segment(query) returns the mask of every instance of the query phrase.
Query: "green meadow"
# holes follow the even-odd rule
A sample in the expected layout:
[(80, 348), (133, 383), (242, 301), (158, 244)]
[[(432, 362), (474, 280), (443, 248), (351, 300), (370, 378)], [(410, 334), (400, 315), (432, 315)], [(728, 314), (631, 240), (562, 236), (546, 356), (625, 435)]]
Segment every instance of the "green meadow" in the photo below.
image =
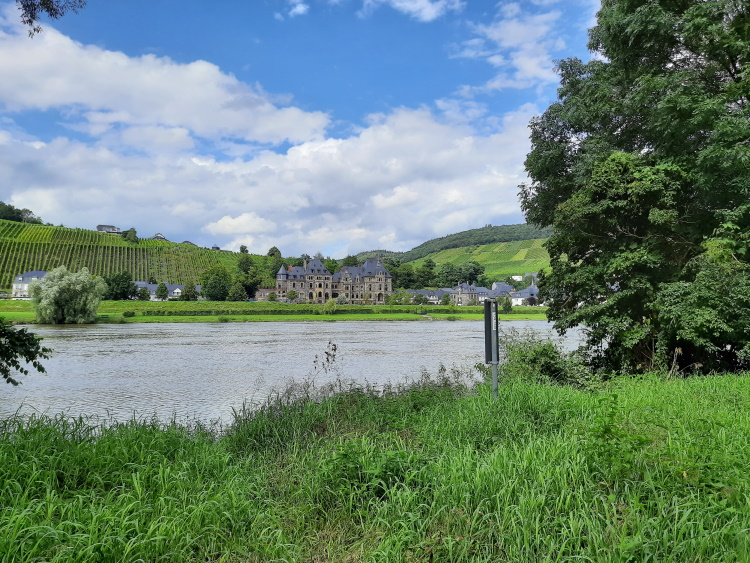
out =
[(496, 401), (485, 382), (467, 383), (470, 374), (441, 370), (410, 385), (378, 390), (341, 382), (323, 390), (305, 382), (276, 394), (265, 403), (240, 409), (226, 426), (187, 422), (145, 420), (113, 421), (56, 417), (11, 418), (0, 423), (0, 560), (5, 561), (336, 562), (490, 562), (585, 561), (735, 562), (750, 560), (750, 489), (746, 463), (750, 457), (750, 377), (716, 376), (670, 380), (658, 374), (612, 380), (595, 392), (517, 377), (503, 377)]
[[(98, 323), (167, 322), (235, 322), (304, 321), (451, 320), (481, 320), (484, 314), (481, 306), (386, 305), (382, 306), (339, 305), (332, 311), (326, 311), (323, 305), (292, 304), (260, 302), (219, 302), (197, 301), (192, 302), (170, 301), (163, 302), (119, 301), (102, 301), (98, 311)], [(0, 305), (0, 316), (17, 323), (33, 323), (35, 319), (31, 301), (1, 300)], [(511, 315), (500, 315), (501, 320), (546, 320), (545, 307), (515, 307)]]

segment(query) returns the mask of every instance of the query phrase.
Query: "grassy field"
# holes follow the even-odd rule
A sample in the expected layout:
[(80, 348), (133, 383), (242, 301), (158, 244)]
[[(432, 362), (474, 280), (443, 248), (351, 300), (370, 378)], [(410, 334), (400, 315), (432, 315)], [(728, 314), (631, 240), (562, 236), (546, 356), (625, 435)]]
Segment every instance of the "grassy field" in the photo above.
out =
[(120, 422), (57, 418), (8, 419), (0, 423), (0, 556), (1, 562), (62, 561), (388, 562), (497, 562), (580, 561), (738, 562), (750, 560), (750, 479), (746, 468), (750, 453), (750, 377), (720, 376), (668, 381), (655, 375), (617, 380), (596, 393), (516, 379), (503, 381), (496, 402), (485, 384), (466, 386), (462, 375), (443, 372), (383, 393), (344, 384), (323, 391), (302, 384), (255, 410), (241, 410), (227, 428), (144, 420)]
[[(424, 305), (362, 306), (356, 305), (338, 306), (333, 314), (324, 314), (323, 305), (307, 305), (277, 304), (265, 302), (210, 302), (206, 301), (186, 302), (175, 301), (159, 302), (123, 301), (102, 301), (98, 311), (98, 322), (104, 323), (205, 322), (333, 321), (388, 320), (483, 320), (483, 308), (478, 306), (453, 307)], [(34, 323), (35, 317), (30, 301), (0, 300), (0, 316), (17, 323)], [(512, 315), (500, 315), (501, 320), (545, 320), (545, 307), (515, 307)], [(133, 317), (123, 317), (126, 312), (134, 313)]]
[(460, 265), (470, 260), (474, 260), (485, 267), (485, 274), (492, 279), (502, 280), (511, 275), (522, 275), (528, 273), (535, 273), (549, 267), (549, 256), (542, 245), (546, 239), (535, 239), (531, 240), (518, 241), (449, 249), (430, 254), (424, 258), (412, 262), (415, 266), (420, 265), (428, 258), (434, 260), (438, 267), (442, 264), (448, 263)]

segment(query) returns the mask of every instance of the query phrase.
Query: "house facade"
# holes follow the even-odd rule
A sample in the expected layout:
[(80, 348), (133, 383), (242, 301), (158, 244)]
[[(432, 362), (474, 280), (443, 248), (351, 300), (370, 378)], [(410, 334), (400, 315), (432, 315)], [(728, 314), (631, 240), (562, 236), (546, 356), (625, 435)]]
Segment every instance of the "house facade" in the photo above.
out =
[(386, 296), (392, 294), (392, 276), (378, 259), (369, 259), (360, 266), (345, 266), (333, 275), (318, 258), (299, 266), (280, 268), (276, 276), (276, 284), (274, 288), (260, 288), (254, 298), (259, 301), (268, 300), (269, 293), (275, 293), (278, 300), (286, 300), (290, 291), (297, 293), (297, 299), (317, 303), (324, 303), (330, 299), (344, 298), (350, 304), (384, 304)]
[[(132, 282), (139, 290), (142, 288), (146, 288), (150, 295), (150, 301), (160, 301), (156, 296), (156, 292), (159, 284), (150, 284), (144, 281), (134, 281)], [(165, 283), (168, 291), (168, 295), (167, 299), (177, 299), (181, 297), (184, 290), (184, 285)], [(195, 287), (197, 292), (201, 292), (201, 285), (196, 285)]]
[(11, 295), (12, 299), (29, 299), (29, 285), (34, 281), (40, 280), (42, 278), (46, 275), (46, 271), (35, 270), (23, 273), (14, 277)]

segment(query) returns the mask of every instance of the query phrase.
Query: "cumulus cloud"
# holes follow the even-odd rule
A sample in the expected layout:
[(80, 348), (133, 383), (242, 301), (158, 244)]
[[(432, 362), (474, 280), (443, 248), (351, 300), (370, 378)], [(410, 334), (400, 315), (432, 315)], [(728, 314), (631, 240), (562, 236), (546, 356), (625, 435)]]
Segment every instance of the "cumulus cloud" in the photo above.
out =
[(217, 221), (204, 226), (204, 230), (212, 234), (245, 234), (269, 232), (273, 231), (276, 227), (275, 223), (259, 216), (253, 212), (247, 212), (235, 217), (226, 215)]
[(464, 8), (465, 4), (462, 0), (363, 0), (362, 14), (367, 14), (381, 5), (386, 5), (415, 19), (422, 22), (430, 22), (442, 16), (448, 12), (459, 12)]
[[(258, 85), (244, 83), (209, 62), (200, 60), (185, 64), (153, 55), (134, 57), (73, 41), (50, 27), (30, 41), (22, 27), (0, 18), (0, 103), (7, 111), (42, 110), (64, 110), (72, 127), (96, 137), (119, 127), (163, 127), (159, 135), (165, 143), (190, 148), (183, 134), (188, 130), (192, 136), (210, 139), (235, 138), (262, 144), (294, 143), (322, 137), (329, 123), (329, 116), (322, 112), (309, 112), (287, 104), (290, 100), (269, 95)], [(124, 137), (138, 136), (137, 128)]]
[[(560, 32), (561, 12), (557, 10), (538, 12), (530, 12), (527, 6), (512, 2), (499, 5), (496, 19), (490, 24), (473, 24), (474, 37), (454, 46), (453, 57), (461, 58), (484, 59), (497, 70), (497, 74), (481, 86), (472, 85), (464, 86), (459, 92), (466, 96), (509, 88), (518, 89), (537, 87), (556, 83), (557, 77), (553, 69), (553, 54), (563, 49), (565, 44)], [(538, 1), (533, 3), (544, 7), (555, 2), (549, 1)]]

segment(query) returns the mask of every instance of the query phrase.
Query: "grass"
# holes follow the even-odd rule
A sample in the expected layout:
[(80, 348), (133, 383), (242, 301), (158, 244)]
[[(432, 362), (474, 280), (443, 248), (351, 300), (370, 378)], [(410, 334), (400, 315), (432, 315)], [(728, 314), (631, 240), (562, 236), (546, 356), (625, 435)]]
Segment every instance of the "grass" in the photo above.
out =
[(0, 425), (0, 557), (2, 561), (314, 561), (321, 562), (674, 561), (747, 561), (750, 557), (750, 483), (746, 469), (750, 451), (750, 378), (746, 375), (667, 380), (657, 375), (615, 380), (596, 393), (513, 378), (504, 380), (496, 402), (485, 385), (466, 385), (466, 374), (444, 370), (408, 385), (380, 390), (339, 382), (321, 390), (304, 383), (279, 393), (263, 404), (240, 409), (226, 428), (139, 419), (122, 423), (58, 417), (11, 418)]
[[(169, 301), (165, 302), (117, 301), (102, 301), (98, 311), (98, 322), (103, 323), (246, 322), (280, 322), (389, 320), (393, 321), (416, 320), (483, 320), (483, 308), (476, 306), (455, 307), (402, 305), (387, 306), (339, 306), (334, 315), (322, 314), (322, 305), (297, 305), (260, 302), (213, 302), (201, 301), (191, 302)], [(35, 323), (35, 317), (30, 301), (0, 300), (0, 316), (15, 323)], [(500, 315), (501, 320), (546, 320), (544, 307), (515, 307), (512, 315)], [(128, 311), (136, 314), (125, 319), (122, 314)]]

